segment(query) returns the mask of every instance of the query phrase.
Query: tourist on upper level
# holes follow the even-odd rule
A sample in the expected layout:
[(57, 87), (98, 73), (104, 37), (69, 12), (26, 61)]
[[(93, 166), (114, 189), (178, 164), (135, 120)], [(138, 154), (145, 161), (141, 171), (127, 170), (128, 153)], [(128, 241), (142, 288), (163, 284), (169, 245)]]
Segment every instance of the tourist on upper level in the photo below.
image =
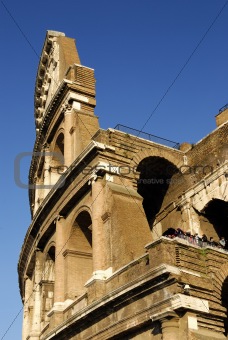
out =
[(208, 243), (208, 239), (206, 235), (207, 234), (203, 234), (201, 239), (202, 241), (202, 246), (205, 247)]
[(226, 245), (226, 241), (224, 237), (221, 237), (219, 241), (219, 245), (223, 248), (225, 248)]
[(210, 246), (214, 247), (216, 244), (213, 237), (210, 237), (210, 239), (208, 243)]

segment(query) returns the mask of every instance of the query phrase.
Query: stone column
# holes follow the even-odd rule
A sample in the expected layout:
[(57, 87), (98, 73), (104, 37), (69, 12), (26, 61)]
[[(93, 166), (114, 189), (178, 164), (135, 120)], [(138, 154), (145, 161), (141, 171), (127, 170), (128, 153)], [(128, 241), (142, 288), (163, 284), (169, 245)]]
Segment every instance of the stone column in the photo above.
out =
[(103, 179), (101, 177), (96, 179), (92, 180), (92, 237), (93, 259), (93, 270), (95, 277), (99, 278), (100, 273), (102, 277), (102, 271), (108, 268), (105, 268), (106, 262), (105, 244), (104, 235), (104, 227), (102, 218), (104, 203), (104, 188), (102, 183)]
[(55, 233), (56, 238), (55, 261), (55, 271), (54, 294), (54, 303), (52, 309), (47, 314), (50, 318), (50, 329), (53, 329), (63, 321), (63, 315), (65, 296), (65, 277), (64, 264), (65, 266), (63, 254), (65, 250), (65, 244), (66, 244), (64, 232), (65, 222), (65, 218), (59, 215), (56, 219), (56, 235)]
[(36, 178), (35, 187), (36, 185), (35, 190), (35, 197), (34, 208), (33, 215), (35, 215), (35, 214), (43, 200), (43, 187), (42, 189), (44, 182), (43, 184), (43, 180), (40, 180), (42, 179), (36, 177), (35, 180)]
[(180, 204), (182, 218), (183, 228), (184, 231), (190, 231), (192, 235), (193, 233), (193, 228), (190, 213), (190, 202), (186, 202)]
[(64, 288), (64, 260), (63, 253), (65, 249), (65, 239), (64, 230), (65, 222), (65, 218), (59, 215), (56, 219), (56, 239), (55, 260), (55, 273), (54, 294), (54, 306), (56, 307), (62, 305), (65, 299), (64, 294), (65, 293)]
[(34, 177), (35, 193), (34, 205), (33, 212), (33, 216), (34, 216), (39, 207), (40, 203), (40, 189), (38, 187), (38, 178), (36, 177)]
[(30, 301), (32, 300), (33, 296), (33, 287), (32, 280), (31, 280), (26, 276), (24, 284), (25, 286), (24, 305), (23, 325), (22, 331), (23, 330), (22, 336), (22, 340), (26, 340), (30, 332), (30, 325), (31, 327), (30, 320), (30, 315), (29, 311)]
[(162, 336), (162, 340), (178, 340), (180, 339), (179, 332), (179, 318), (175, 317), (171, 318), (172, 319), (165, 318), (161, 320)]
[(199, 218), (194, 210), (190, 201), (188, 200), (181, 204), (181, 210), (183, 225), (183, 229), (186, 231), (190, 230), (191, 234), (200, 233), (200, 223)]
[(30, 339), (35, 340), (39, 340), (40, 331), (41, 331), (40, 327), (41, 323), (41, 303), (42, 299), (41, 294), (41, 288), (40, 283), (42, 279), (42, 272), (43, 258), (43, 254), (39, 249), (37, 250), (36, 251), (35, 268), (34, 277), (34, 287), (33, 285), (34, 299), (33, 313), (32, 324), (32, 328), (30, 336)]
[(64, 129), (65, 130), (64, 135), (64, 161), (66, 166), (70, 166), (72, 162), (72, 137), (70, 132), (72, 127), (72, 118), (73, 110), (71, 106), (69, 106), (65, 112)]
[(50, 178), (51, 178), (50, 173), (50, 165), (51, 159), (49, 147), (47, 146), (44, 150), (44, 182), (43, 180), (44, 188), (43, 190), (44, 196), (43, 198), (45, 198), (49, 192), (51, 187), (51, 183)]

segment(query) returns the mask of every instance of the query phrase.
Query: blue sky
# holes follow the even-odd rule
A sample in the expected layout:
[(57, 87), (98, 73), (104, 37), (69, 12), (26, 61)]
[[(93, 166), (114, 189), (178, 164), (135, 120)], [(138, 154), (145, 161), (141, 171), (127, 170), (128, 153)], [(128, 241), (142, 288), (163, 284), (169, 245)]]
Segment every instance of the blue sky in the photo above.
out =
[[(224, 9), (207, 34), (172, 87), (154, 113), (155, 108), (213, 22), (221, 8), (227, 2), (223, 0), (99, 0), (37, 1), (26, 1), (5, 0), (0, 2), (1, 81), (0, 86), (1, 133), (0, 138), (2, 147), (1, 170), (1, 204), (2, 208), (0, 230), (1, 241), (0, 254), (1, 277), (0, 284), (0, 299), (2, 307), (0, 311), (0, 339), (21, 339), (22, 306), (19, 294), (17, 272), (17, 263), (21, 246), (27, 229), (31, 221), (30, 217), (27, 191), (18, 187), (14, 180), (14, 160), (19, 153), (32, 151), (35, 138), (34, 115), (34, 93), (35, 79), (40, 55), (47, 29), (65, 32), (67, 36), (75, 38), (82, 64), (95, 69), (97, 96), (97, 106), (96, 111), (102, 128), (114, 127), (118, 123), (139, 129), (143, 127), (148, 118), (153, 114), (144, 128), (146, 132), (179, 142), (196, 142), (212, 131), (216, 127), (214, 117), (220, 108), (228, 102), (227, 84), (228, 66), (228, 46), (227, 42), (228, 24), (228, 4)], [(29, 157), (22, 162), (20, 169), (16, 169), (22, 181), (27, 182), (29, 162)]]

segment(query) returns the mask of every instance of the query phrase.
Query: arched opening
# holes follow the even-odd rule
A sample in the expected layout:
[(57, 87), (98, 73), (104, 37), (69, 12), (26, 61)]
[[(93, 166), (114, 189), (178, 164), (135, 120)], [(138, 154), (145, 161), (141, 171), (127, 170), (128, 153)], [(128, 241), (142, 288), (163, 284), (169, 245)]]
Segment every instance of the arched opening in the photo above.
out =
[(221, 298), (222, 302), (222, 306), (226, 308), (226, 317), (224, 321), (224, 334), (227, 338), (228, 336), (228, 277), (227, 277), (224, 282), (222, 286)]
[(51, 183), (52, 185), (56, 183), (60, 177), (63, 172), (65, 171), (64, 162), (64, 134), (62, 133), (60, 133), (57, 138), (55, 144), (54, 148), (50, 155), (51, 157), (50, 167), (51, 177)]
[(51, 246), (47, 254), (44, 266), (43, 277), (43, 278), (45, 281), (49, 281), (54, 282), (55, 278), (55, 247), (53, 246)]
[(43, 268), (43, 274), (41, 286), (42, 292), (42, 317), (41, 319), (42, 325), (44, 328), (49, 321), (49, 317), (47, 315), (47, 314), (53, 306), (54, 300), (54, 292), (55, 270), (55, 247), (51, 246), (48, 251), (46, 257)]
[(205, 207), (201, 213), (201, 220), (200, 218), (202, 232), (203, 231), (208, 237), (214, 237), (216, 242), (218, 242), (221, 237), (224, 237), (226, 241), (226, 245), (225, 248), (228, 249), (228, 231), (227, 227), (228, 223), (228, 202), (218, 199), (212, 199)]
[(178, 169), (174, 164), (167, 160), (163, 158), (155, 156), (157, 157), (148, 157), (142, 160), (137, 167), (137, 171), (140, 171), (140, 176), (138, 182), (138, 192), (143, 198), (143, 207), (151, 230), (152, 230), (155, 219), (161, 208), (167, 204), (169, 200), (167, 196), (167, 192), (171, 184), (171, 180), (174, 175), (178, 173)]
[(58, 158), (64, 157), (64, 134), (61, 132), (58, 136), (56, 140), (54, 151), (55, 154), (56, 152), (56, 155), (54, 155), (53, 160), (54, 160), (58, 163), (60, 159)]
[[(76, 225), (81, 229), (84, 241), (84, 246), (86, 249), (89, 248), (91, 252), (92, 250), (92, 221), (90, 216), (88, 212), (84, 211), (77, 216), (76, 221)], [(81, 243), (81, 247), (83, 247), (82, 245)]]
[(171, 237), (176, 235), (176, 229), (172, 228), (168, 228), (162, 235), (163, 236)]
[(69, 242), (69, 249), (67, 250), (65, 255), (67, 272), (66, 285), (67, 298), (74, 299), (79, 296), (85, 292), (85, 284), (92, 276), (93, 271), (92, 260), (92, 221), (90, 215), (87, 211), (82, 211), (76, 218), (73, 225)]
[[(58, 188), (55, 185), (59, 179), (66, 169), (64, 162), (64, 135), (61, 131), (58, 136), (56, 140), (52, 142), (50, 148), (46, 146), (42, 155), (40, 159), (39, 165), (37, 171), (36, 186), (34, 202), (34, 208), (33, 213), (35, 213), (49, 192), (53, 187)], [(59, 188), (64, 183), (61, 182), (57, 184)]]

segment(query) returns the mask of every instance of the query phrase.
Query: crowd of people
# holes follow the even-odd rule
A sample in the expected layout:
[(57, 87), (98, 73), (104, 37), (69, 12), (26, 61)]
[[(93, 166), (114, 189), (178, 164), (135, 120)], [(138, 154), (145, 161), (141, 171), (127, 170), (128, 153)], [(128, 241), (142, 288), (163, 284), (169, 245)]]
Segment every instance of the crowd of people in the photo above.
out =
[(178, 228), (176, 229), (170, 228), (162, 235), (164, 236), (172, 239), (177, 237), (186, 240), (191, 244), (197, 245), (201, 247), (205, 247), (209, 245), (210, 246), (225, 249), (227, 249), (226, 246), (227, 243), (224, 237), (220, 237), (220, 239), (215, 241), (213, 237), (208, 238), (204, 233), (201, 237), (196, 232), (193, 236), (190, 232), (184, 232), (182, 229)]

